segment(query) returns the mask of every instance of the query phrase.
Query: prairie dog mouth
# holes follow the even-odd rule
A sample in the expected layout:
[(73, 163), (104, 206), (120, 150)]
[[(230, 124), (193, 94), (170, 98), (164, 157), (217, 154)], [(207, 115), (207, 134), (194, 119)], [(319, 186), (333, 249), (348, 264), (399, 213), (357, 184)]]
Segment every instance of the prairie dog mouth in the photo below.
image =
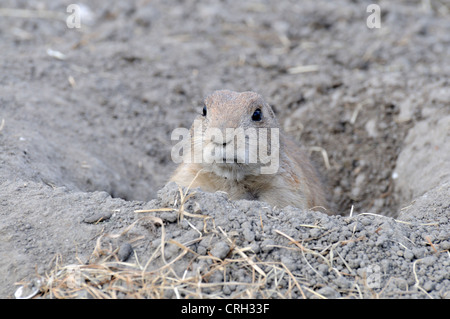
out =
[(234, 158), (229, 160), (225, 157), (222, 158), (223, 163), (229, 163), (227, 164), (237, 163), (237, 159), (235, 156)]
[(260, 175), (260, 170), (259, 165), (253, 164), (239, 163), (236, 158), (233, 162), (227, 162), (225, 157), (222, 162), (214, 162), (203, 166), (206, 170), (214, 173), (217, 175), (229, 180), (241, 181), (250, 175), (255, 176)]

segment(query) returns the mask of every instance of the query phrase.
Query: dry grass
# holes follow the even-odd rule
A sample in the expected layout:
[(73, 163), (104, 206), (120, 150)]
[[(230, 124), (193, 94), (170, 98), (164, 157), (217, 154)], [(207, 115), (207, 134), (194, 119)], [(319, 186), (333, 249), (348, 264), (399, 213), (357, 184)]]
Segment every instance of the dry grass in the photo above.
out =
[[(148, 298), (155, 299), (166, 298), (189, 299), (256, 298), (314, 298), (327, 299), (318, 292), (320, 286), (311, 286), (305, 278), (292, 273), (286, 265), (280, 262), (263, 262), (248, 253), (249, 249), (233, 246), (229, 256), (223, 260), (211, 255), (199, 255), (187, 246), (173, 240), (161, 240), (161, 244), (144, 264), (136, 254), (133, 263), (121, 262), (117, 259), (117, 251), (101, 241), (105, 237), (100, 237), (92, 255), (90, 264), (77, 264), (63, 265), (62, 260), (57, 258), (51, 271), (40, 279), (41, 284), (38, 296), (45, 298), (94, 298), (105, 299), (128, 298)], [(305, 247), (285, 234), (278, 232), (282, 236), (288, 238), (292, 246), (278, 246), (279, 249), (293, 249), (299, 251), (308, 265), (318, 276), (323, 278), (306, 259), (307, 254), (320, 258), (333, 269), (332, 263), (334, 246), (329, 248), (328, 259), (319, 252)], [(355, 278), (354, 287), (347, 291), (340, 291), (341, 295), (350, 298), (378, 297), (375, 293), (369, 292), (364, 278)], [(169, 260), (165, 258), (164, 249), (174, 244), (180, 251)], [(245, 280), (232, 279), (232, 274), (245, 270)], [(219, 233), (232, 244), (232, 238), (221, 229)], [(198, 265), (203, 260), (208, 267), (197, 268), (191, 266)], [(222, 274), (222, 280), (212, 279), (218, 273)], [(226, 285), (230, 288), (227, 293)], [(161, 236), (165, 236), (163, 230)]]
[[(185, 208), (186, 201), (195, 194), (180, 190), (173, 207), (134, 211), (138, 214), (152, 214), (141, 217), (118, 234), (102, 234), (97, 239), (96, 244), (87, 264), (80, 261), (75, 264), (65, 265), (61, 258), (55, 258), (51, 271), (34, 282), (32, 293), (23, 292), (25, 284), (18, 289), (17, 297), (31, 298), (35, 296), (46, 298), (98, 298), (102, 299), (129, 298), (150, 298), (154, 299), (167, 298), (187, 299), (215, 298), (314, 298), (327, 299), (319, 290), (329, 285), (326, 279), (310, 261), (315, 260), (327, 266), (330, 272), (334, 272), (337, 277), (343, 276), (354, 283), (344, 290), (333, 285), (329, 286), (345, 298), (383, 298), (384, 288), (376, 291), (370, 288), (365, 275), (360, 278), (339, 252), (338, 247), (356, 241), (365, 240), (365, 236), (331, 244), (326, 247), (308, 247), (309, 240), (299, 241), (279, 230), (274, 230), (287, 245), (272, 245), (278, 249), (296, 251), (304, 259), (305, 266), (314, 272), (317, 283), (313, 285), (302, 275), (292, 273), (286, 265), (281, 262), (269, 262), (259, 260), (249, 247), (237, 247), (232, 235), (227, 233), (209, 216), (187, 212)], [(160, 244), (149, 253), (145, 260), (134, 251), (134, 262), (123, 262), (118, 259), (118, 248), (114, 249), (109, 239), (117, 239), (128, 234), (139, 223), (150, 224), (160, 229)], [(173, 212), (177, 214), (179, 222), (185, 219), (189, 226), (197, 231), (200, 236), (184, 244), (166, 237), (165, 223), (157, 214), (162, 212)], [(222, 241), (227, 243), (230, 249), (226, 257), (221, 259), (209, 254), (202, 255), (188, 247), (211, 235), (216, 236)], [(198, 229), (194, 226), (193, 219), (203, 219), (203, 229)], [(415, 288), (424, 291), (419, 285), (414, 262)], [(336, 263), (337, 259), (345, 266), (344, 270), (338, 270)], [(321, 228), (316, 225), (300, 225), (309, 228)], [(144, 240), (144, 236), (138, 236), (134, 241)]]
[[(161, 244), (152, 254), (145, 264), (140, 262), (136, 254), (134, 263), (121, 262), (117, 260), (116, 252), (109, 247), (102, 247), (102, 241), (100, 237), (91, 258), (96, 261), (88, 265), (80, 264), (62, 265), (61, 259), (56, 259), (54, 268), (45, 277), (40, 279), (42, 283), (40, 290), (42, 297), (47, 298), (155, 298), (274, 298), (291, 298), (295, 288), (299, 289), (303, 297), (305, 297), (298, 279), (282, 263), (272, 263), (255, 261), (245, 253), (246, 249), (233, 246), (233, 255), (222, 260), (210, 255), (203, 256), (198, 254), (182, 244), (173, 240), (161, 240)], [(227, 279), (228, 270), (235, 271), (245, 269), (248, 280), (239, 282)], [(178, 247), (180, 252), (169, 260), (164, 257), (164, 246), (174, 245)], [(191, 265), (208, 259), (208, 268), (201, 270), (192, 268)], [(209, 280), (216, 272), (223, 273), (223, 280), (219, 282)], [(233, 286), (235, 293), (229, 295), (224, 293), (224, 286)], [(277, 283), (287, 281), (288, 289)], [(268, 282), (273, 282), (273, 288), (268, 288)], [(224, 236), (228, 236), (222, 230)]]
[[(318, 291), (320, 287), (310, 285), (306, 279), (292, 273), (286, 265), (280, 262), (263, 262), (247, 255), (246, 248), (233, 247), (232, 255), (222, 260), (210, 255), (200, 255), (178, 242), (168, 239), (156, 249), (144, 264), (135, 254), (135, 263), (121, 262), (117, 260), (116, 252), (109, 247), (103, 247), (100, 238), (92, 255), (95, 261), (87, 265), (82, 263), (63, 265), (62, 260), (57, 257), (53, 269), (40, 279), (41, 285), (37, 295), (44, 298), (92, 298), (105, 299), (132, 298), (136, 299), (145, 298), (157, 299), (166, 298), (190, 299), (267, 298), (314, 298), (327, 299)], [(354, 276), (355, 281), (352, 289), (338, 291), (347, 298), (379, 298), (377, 294), (367, 287), (366, 278), (358, 278)], [(316, 251), (311, 250), (290, 238), (293, 247), (281, 246), (277, 248), (299, 250), (308, 265), (318, 276), (322, 277), (307, 260), (306, 254), (318, 256), (333, 269), (332, 260), (334, 246), (329, 248), (328, 259)], [(164, 259), (163, 246), (176, 245), (179, 249), (179, 254), (169, 260)], [(246, 280), (237, 281), (227, 277), (231, 274), (243, 270), (246, 274)], [(203, 261), (208, 260), (208, 268), (196, 269), (192, 265)], [(210, 279), (217, 273), (223, 273), (223, 280), (219, 281)], [(226, 292), (225, 286), (233, 287), (234, 292)], [(280, 232), (283, 237), (287, 235)], [(342, 273), (340, 275), (352, 276)]]
[[(280, 262), (265, 262), (258, 260), (248, 247), (237, 247), (229, 234), (219, 227), (215, 227), (214, 222), (205, 224), (203, 231), (198, 230), (201, 235), (196, 241), (203, 239), (204, 234), (212, 233), (230, 244), (230, 252), (225, 259), (220, 259), (209, 254), (200, 255), (188, 247), (191, 243), (183, 244), (172, 239), (167, 239), (162, 219), (155, 216), (146, 216), (140, 218), (121, 233), (113, 235), (102, 235), (98, 238), (88, 264), (80, 263), (65, 265), (60, 258), (56, 258), (52, 270), (39, 279), (40, 287), (30, 297), (38, 296), (44, 298), (94, 298), (105, 299), (128, 298), (149, 298), (153, 299), (168, 298), (186, 299), (219, 298), (327, 298), (318, 292), (320, 286), (311, 286), (305, 278), (292, 273), (286, 265)], [(135, 252), (133, 262), (120, 262), (117, 256), (118, 249), (113, 249), (106, 239), (120, 237), (127, 233), (141, 221), (150, 222), (161, 228), (161, 243), (144, 263)], [(321, 278), (325, 281), (323, 277), (308, 261), (306, 255), (320, 259), (333, 270), (333, 256), (343, 257), (334, 253), (336, 244), (322, 251), (312, 250), (280, 231), (275, 232), (289, 241), (287, 246), (276, 246), (280, 249), (297, 250), (303, 257), (307, 265)], [(340, 291), (342, 296), (360, 298), (368, 296), (365, 278), (355, 278), (354, 287), (348, 291)], [(206, 220), (207, 216), (191, 214), (184, 211), (184, 202), (188, 196), (180, 191), (181, 203), (178, 209), (179, 218), (202, 218)], [(166, 258), (165, 250), (174, 245), (178, 250), (176, 254)], [(245, 271), (245, 276), (238, 277), (244, 280), (237, 281), (234, 273)], [(170, 211), (166, 207), (152, 212)], [(217, 280), (217, 273), (222, 275)], [(351, 269), (347, 266), (349, 273)]]
[[(183, 244), (166, 237), (164, 224), (161, 218), (154, 216), (147, 216), (140, 218), (121, 233), (113, 235), (102, 235), (98, 239), (89, 264), (78, 263), (64, 266), (60, 258), (56, 258), (53, 269), (38, 281), (42, 284), (39, 290), (40, 296), (46, 298), (161, 298), (289, 298), (296, 297), (298, 292), (305, 299), (303, 284), (282, 263), (258, 261), (248, 255), (249, 248), (237, 247), (229, 234), (219, 227), (215, 227), (214, 221), (207, 223), (209, 216), (190, 213), (184, 210), (184, 204), (194, 193), (186, 194), (180, 188), (179, 208), (165, 208), (135, 211), (137, 214), (177, 211), (179, 221), (185, 218), (200, 218), (204, 220), (204, 229), (199, 232), (200, 236), (195, 242), (200, 241), (204, 234), (213, 233), (230, 244), (230, 253), (223, 260), (211, 255), (200, 255)], [(144, 264), (135, 253), (134, 263), (120, 262), (117, 256), (117, 251), (105, 242), (107, 238), (117, 238), (127, 233), (141, 221), (150, 222), (161, 228), (161, 243)], [(245, 280), (239, 281), (227, 278), (227, 274), (243, 269), (246, 273)], [(165, 251), (171, 245), (178, 247), (178, 254), (167, 261)], [(213, 275), (221, 272), (223, 281), (210, 280)], [(191, 265), (202, 263), (207, 268), (197, 269)], [(233, 287), (234, 293), (225, 293), (225, 286)], [(190, 227), (195, 227), (188, 221)]]

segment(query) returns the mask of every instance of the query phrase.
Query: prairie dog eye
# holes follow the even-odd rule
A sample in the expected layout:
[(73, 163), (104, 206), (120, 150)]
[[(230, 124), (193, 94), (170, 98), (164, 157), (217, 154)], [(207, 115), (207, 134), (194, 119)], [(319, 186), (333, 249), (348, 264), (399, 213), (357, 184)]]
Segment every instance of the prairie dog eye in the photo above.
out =
[(202, 115), (205, 116), (207, 115), (207, 109), (205, 104), (203, 107), (203, 111)]
[(256, 109), (253, 114), (252, 116), (252, 120), (255, 121), (261, 121), (262, 119), (262, 111), (260, 109)]

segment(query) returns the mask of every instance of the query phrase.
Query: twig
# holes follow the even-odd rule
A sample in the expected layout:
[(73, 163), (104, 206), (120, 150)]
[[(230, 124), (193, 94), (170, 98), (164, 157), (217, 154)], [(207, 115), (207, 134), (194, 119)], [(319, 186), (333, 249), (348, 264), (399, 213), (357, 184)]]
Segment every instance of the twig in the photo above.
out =
[(415, 224), (408, 222), (400, 220), (394, 219), (391, 217), (383, 215), (371, 213), (362, 213), (355, 216), (356, 217), (364, 215), (366, 215), (378, 217), (391, 219), (398, 223), (400, 223), (408, 225), (428, 226), (437, 226), (440, 224), (435, 222), (431, 223), (421, 223)]
[(319, 66), (317, 65), (300, 65), (302, 66), (297, 66), (287, 69), (287, 72), (290, 74), (298, 74), (310, 72), (314, 72), (319, 70)]
[(425, 289), (421, 287), (419, 281), (416, 271), (416, 266), (417, 262), (422, 260), (423, 259), (419, 259), (415, 261), (414, 260), (413, 267), (413, 272), (414, 276), (416, 283), (415, 281), (414, 287), (415, 287), (423, 292), (431, 299), (433, 299), (426, 291)]
[[(300, 248), (301, 251), (304, 252), (310, 253), (319, 257), (323, 259), (330, 268), (331, 268), (331, 266), (329, 262), (323, 255), (305, 247), (302, 245), (297, 241), (288, 235), (278, 230), (274, 230), (276, 233), (285, 237), (288, 239), (299, 248)], [(320, 277), (320, 274), (319, 275)]]
[(439, 253), (438, 252), (431, 240), (432, 239), (428, 236), (425, 236), (425, 238), (428, 243), (433, 249), (435, 252), (435, 253)]
[(331, 167), (329, 161), (328, 155), (325, 149), (321, 147), (317, 146), (314, 146), (309, 148), (310, 152), (316, 151), (321, 152), (325, 165), (328, 171)]
[[(249, 258), (242, 250), (237, 247), (234, 247), (234, 250), (238, 252), (238, 254), (246, 260), (258, 273), (264, 277), (267, 277), (266, 273)], [(221, 232), (226, 238), (230, 244), (233, 244), (232, 240), (230, 239), (223, 229), (220, 226), (218, 227)]]
[(137, 213), (141, 213), (154, 212), (158, 212), (173, 211), (176, 209), (172, 208), (159, 208), (157, 209), (141, 210), (136, 210), (133, 212)]

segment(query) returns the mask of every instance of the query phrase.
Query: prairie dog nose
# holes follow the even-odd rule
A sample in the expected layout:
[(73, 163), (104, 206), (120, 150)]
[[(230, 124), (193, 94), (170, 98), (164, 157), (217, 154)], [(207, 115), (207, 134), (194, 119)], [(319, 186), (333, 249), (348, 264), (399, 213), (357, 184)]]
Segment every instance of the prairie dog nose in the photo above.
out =
[(206, 134), (209, 134), (211, 142), (217, 145), (225, 147), (228, 144), (232, 143), (236, 135), (232, 134), (226, 134), (226, 129), (214, 128), (213, 128)]

